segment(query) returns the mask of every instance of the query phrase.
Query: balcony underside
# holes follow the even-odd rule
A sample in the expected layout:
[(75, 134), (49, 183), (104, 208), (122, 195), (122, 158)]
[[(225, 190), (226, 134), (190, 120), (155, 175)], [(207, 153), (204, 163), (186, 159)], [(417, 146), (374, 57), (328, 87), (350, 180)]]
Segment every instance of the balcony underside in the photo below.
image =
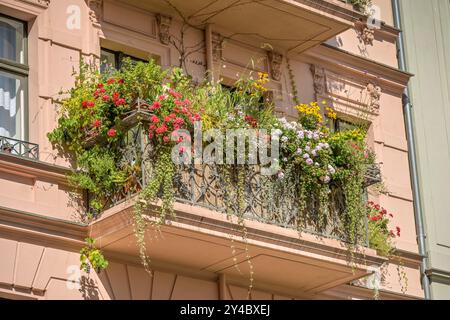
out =
[[(153, 227), (149, 227), (147, 237), (147, 251), (154, 265), (174, 266), (181, 267), (200, 273), (225, 274), (228, 280), (237, 284), (248, 285), (249, 279), (249, 258), (254, 270), (255, 287), (271, 286), (279, 291), (297, 296), (309, 296), (365, 276), (369, 274), (368, 266), (381, 265), (385, 260), (377, 256), (372, 250), (368, 249), (356, 254), (354, 260), (356, 267), (352, 267), (349, 263), (348, 251), (340, 241), (326, 238), (322, 238), (306, 233), (249, 220), (245, 222), (248, 232), (247, 250), (242, 238), (242, 233), (235, 220), (230, 220), (223, 214), (203, 208), (180, 203), (175, 203), (176, 217), (161, 228), (161, 233), (156, 232)], [(103, 214), (102, 218), (91, 225), (91, 236), (95, 237), (99, 246), (109, 255), (126, 256), (136, 259), (139, 255), (133, 230), (133, 201), (129, 200), (110, 209)], [(147, 217), (152, 220), (151, 215)]]
[(172, 0), (168, 1), (152, 0), (130, 0), (129, 4), (154, 12), (165, 14), (184, 21), (193, 26), (201, 28), (206, 24), (210, 24), (225, 37), (230, 37), (236, 40), (260, 46), (264, 43), (268, 43), (277, 50), (285, 50), (297, 53), (302, 52), (327, 40), (351, 27), (353, 18), (346, 5), (322, 0), (315, 1), (273, 0), (252, 1), (244, 0), (226, 0), (222, 1), (206, 0)]

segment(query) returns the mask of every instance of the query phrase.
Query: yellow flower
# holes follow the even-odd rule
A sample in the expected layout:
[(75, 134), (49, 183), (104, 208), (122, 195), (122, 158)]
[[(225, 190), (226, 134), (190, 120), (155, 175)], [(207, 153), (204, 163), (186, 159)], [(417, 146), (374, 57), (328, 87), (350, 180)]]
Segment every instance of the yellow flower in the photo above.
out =
[(309, 104), (301, 104), (295, 107), (295, 109), (297, 109), (301, 115), (314, 117), (318, 123), (322, 123), (323, 119), (322, 115), (320, 111), (321, 111), (319, 104), (316, 102), (312, 102)]
[(330, 107), (326, 107), (325, 109), (327, 113), (327, 117), (331, 119), (335, 120), (337, 119), (337, 115), (335, 111), (331, 108)]

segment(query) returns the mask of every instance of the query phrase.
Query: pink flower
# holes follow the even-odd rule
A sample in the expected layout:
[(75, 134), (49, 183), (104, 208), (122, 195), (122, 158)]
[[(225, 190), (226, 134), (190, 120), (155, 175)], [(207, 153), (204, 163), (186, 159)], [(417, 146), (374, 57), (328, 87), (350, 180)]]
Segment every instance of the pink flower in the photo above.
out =
[(160, 119), (155, 115), (152, 115), (151, 119), (149, 119), (153, 122), (151, 123), (159, 123)]
[(118, 99), (115, 101), (115, 103), (118, 107), (119, 106), (124, 105), (126, 104), (126, 100), (122, 98)]
[(150, 109), (157, 109), (161, 107), (161, 103), (159, 102), (153, 102), (152, 107), (151, 105)]
[(110, 137), (115, 137), (117, 133), (118, 132), (114, 129), (112, 128), (108, 130), (107, 135)]
[(170, 89), (169, 92), (169, 94), (173, 96), (174, 98), (179, 99), (183, 96), (181, 94), (177, 92), (172, 89)]
[(165, 116), (167, 117), (164, 117), (163, 121), (164, 119), (164, 122), (170, 122), (172, 120), (169, 116)]
[(176, 114), (172, 113), (168, 116), (172, 119), (176, 117)]
[(102, 122), (100, 119), (96, 119), (93, 123), (93, 127), (95, 128), (99, 128), (101, 126)]
[(182, 106), (183, 104), (184, 103), (178, 100), (175, 100), (175, 104), (178, 106)]
[(174, 123), (178, 125), (182, 125), (184, 124), (184, 120), (183, 119), (178, 117), (178, 119), (177, 117), (174, 121)]
[(104, 95), (102, 98), (102, 99), (104, 102), (108, 102), (110, 99), (111, 98), (107, 95)]
[(159, 134), (165, 133), (167, 131), (167, 127), (164, 123), (162, 126), (156, 129), (156, 133)]
[(398, 237), (400, 237), (401, 231), (400, 227), (397, 226), (396, 229), (396, 233)]
[(170, 142), (170, 137), (168, 136), (164, 136), (163, 139), (164, 142), (166, 143)]
[(185, 99), (183, 103), (186, 105), (190, 105), (191, 103), (192, 102), (188, 99)]
[(179, 150), (180, 153), (184, 153), (185, 151), (185, 147), (180, 147)]
[(165, 95), (161, 95), (157, 98), (161, 101), (162, 101), (166, 99), (166, 96)]

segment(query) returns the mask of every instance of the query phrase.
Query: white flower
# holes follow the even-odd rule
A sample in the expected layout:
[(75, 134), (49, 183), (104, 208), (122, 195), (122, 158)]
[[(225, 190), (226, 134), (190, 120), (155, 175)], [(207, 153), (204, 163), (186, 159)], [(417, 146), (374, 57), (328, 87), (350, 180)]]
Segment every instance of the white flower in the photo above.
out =
[(316, 162), (315, 165), (317, 167), (321, 166), (320, 165), (320, 164)]
[(318, 133), (314, 133), (313, 135), (313, 139), (315, 140), (319, 140), (320, 138), (319, 134)]
[(286, 157), (282, 159), (283, 162), (287, 162), (288, 160)]
[(308, 158), (307, 160), (306, 158), (306, 162), (308, 165), (312, 165), (314, 163), (312, 159)]
[(312, 139), (313, 137), (313, 133), (311, 132), (307, 132), (307, 137), (308, 139)]
[(304, 131), (299, 131), (298, 130), (297, 135), (299, 138), (300, 139), (304, 139)]
[(325, 143), (323, 144), (325, 149), (329, 149), (329, 144), (327, 143)]
[(312, 152), (313, 157), (316, 157), (317, 156), (317, 152), (318, 151), (314, 150)]
[(299, 156), (300, 155), (302, 154), (302, 149), (300, 148), (298, 148), (296, 152)]
[(306, 146), (305, 149), (306, 152), (310, 152), (311, 149), (310, 146)]
[(289, 140), (287, 136), (283, 136), (281, 139), (282, 142), (287, 142)]
[(306, 153), (307, 154), (304, 154), (303, 158), (305, 159), (309, 159), (310, 157), (310, 155)]
[(336, 171), (335, 168), (330, 165), (328, 165), (328, 172), (333, 175), (333, 173), (334, 175)]
[(278, 172), (278, 177), (279, 179), (283, 179), (285, 175), (285, 174), (281, 171)]
[(330, 182), (331, 178), (328, 176), (323, 176), (325, 177), (321, 177), (321, 180), (326, 184), (328, 184)]

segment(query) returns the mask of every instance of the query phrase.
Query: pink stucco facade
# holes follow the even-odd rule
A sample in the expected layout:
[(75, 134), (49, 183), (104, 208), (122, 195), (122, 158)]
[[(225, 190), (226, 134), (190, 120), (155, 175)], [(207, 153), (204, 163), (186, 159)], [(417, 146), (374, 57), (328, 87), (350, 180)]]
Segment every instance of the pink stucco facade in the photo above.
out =
[[(80, 217), (84, 209), (83, 199), (75, 202), (65, 176), (71, 166), (56, 154), (45, 135), (56, 126), (59, 91), (73, 86), (73, 74), (82, 59), (99, 60), (101, 48), (120, 51), (141, 58), (154, 57), (164, 67), (180, 64), (180, 52), (163, 38), (168, 34), (178, 34), (183, 28), (183, 22), (164, 1), (74, 0), (3, 0), (0, 4), (1, 14), (27, 22), (28, 34), (28, 141), (40, 145), (39, 161), (31, 161), (0, 152), (0, 297), (32, 299), (243, 299), (247, 297), (248, 276), (247, 253), (255, 269), (255, 281), (251, 299), (371, 299), (373, 292), (361, 278), (370, 274), (372, 268), (388, 263), (380, 295), (385, 299), (419, 299), (424, 297), (420, 282), (420, 257), (418, 253), (401, 95), (411, 75), (397, 70), (396, 41), (399, 31), (393, 28), (389, 0), (374, 1), (382, 10), (383, 25), (374, 31), (373, 40), (360, 35), (353, 25), (361, 16), (348, 5), (336, 0), (316, 1), (324, 6), (310, 6), (307, 1), (280, 0), (244, 9), (245, 17), (232, 12), (212, 18), (209, 29), (186, 28), (185, 47), (205, 43), (186, 58), (184, 66), (195, 80), (201, 80), (209, 67), (214, 78), (231, 83), (248, 70), (250, 59), (255, 62), (252, 69), (269, 73), (274, 79), (270, 83), (278, 113), (287, 117), (295, 117), (288, 66), (288, 60), (301, 101), (327, 100), (332, 102), (340, 117), (347, 120), (363, 118), (370, 123), (369, 143), (375, 150), (385, 184), (385, 192), (369, 188), (369, 198), (395, 213), (394, 224), (402, 227), (402, 236), (396, 241), (402, 255), (401, 263), (408, 280), (407, 292), (402, 294), (397, 261), (387, 261), (368, 248), (357, 254), (357, 267), (348, 266), (344, 245), (336, 240), (321, 238), (258, 222), (248, 221), (248, 245), (244, 245), (233, 231), (233, 222), (220, 213), (182, 204), (176, 204), (177, 219), (164, 227), (160, 236), (149, 230), (149, 254), (152, 259), (150, 275), (140, 264), (133, 233), (131, 214), (132, 199), (108, 210), (94, 223), (85, 226)], [(86, 236), (94, 236), (110, 261), (108, 269), (99, 274), (79, 273), (79, 251)], [(184, 1), (173, 1), (195, 24), (203, 19), (192, 14), (204, 1)], [(283, 57), (275, 61), (267, 53), (268, 45)], [(217, 37), (226, 37), (226, 41), (218, 48)], [(241, 267), (243, 274), (236, 272), (235, 262)], [(172, 18), (161, 21), (158, 15)]]

